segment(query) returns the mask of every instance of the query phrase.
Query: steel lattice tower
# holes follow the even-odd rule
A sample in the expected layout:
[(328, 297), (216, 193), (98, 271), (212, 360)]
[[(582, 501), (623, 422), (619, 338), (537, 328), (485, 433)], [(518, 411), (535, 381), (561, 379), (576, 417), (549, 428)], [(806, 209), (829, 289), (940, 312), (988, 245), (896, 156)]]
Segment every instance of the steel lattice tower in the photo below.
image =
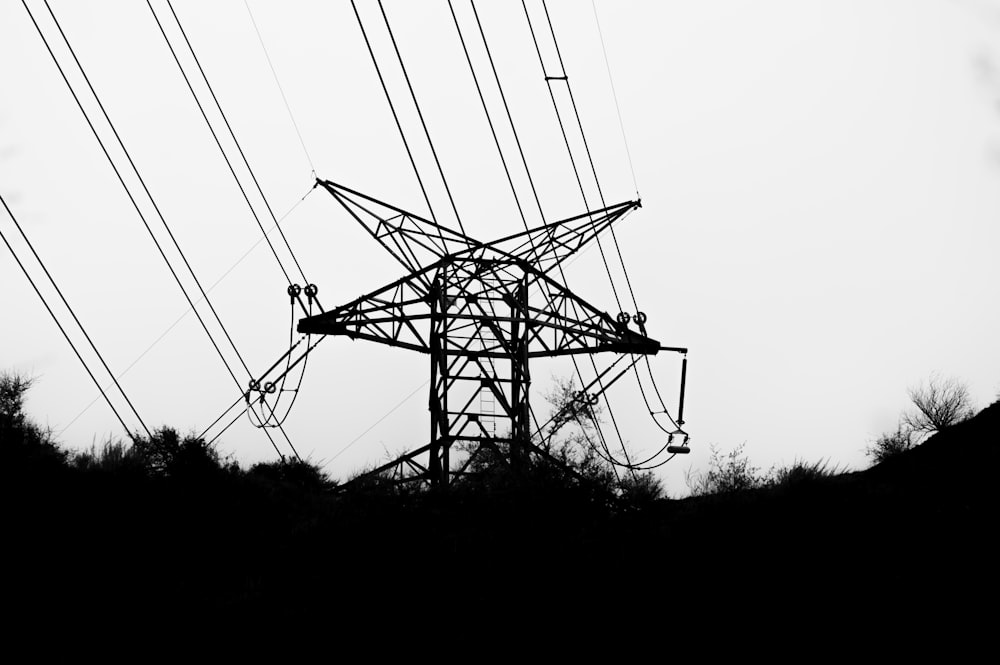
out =
[[(531, 441), (529, 397), (531, 358), (606, 352), (640, 355), (655, 354), (661, 350), (687, 352), (683, 348), (663, 347), (655, 340), (628, 327), (627, 317), (614, 318), (585, 301), (549, 276), (551, 272), (629, 212), (641, 206), (638, 201), (628, 201), (484, 243), (416, 215), (330, 181), (318, 181), (408, 272), (404, 277), (338, 308), (299, 320), (298, 331), (305, 334), (342, 335), (428, 354), (431, 362), (429, 408), (431, 417), (430, 442), (369, 473), (391, 473), (394, 479), (423, 481), (441, 489), (466, 472), (473, 460), (486, 449), (501, 456), (517, 474), (531, 454), (547, 455)], [(463, 460), (457, 460), (451, 449), (461, 442), (471, 453)], [(484, 400), (496, 406), (492, 413), (483, 408)]]

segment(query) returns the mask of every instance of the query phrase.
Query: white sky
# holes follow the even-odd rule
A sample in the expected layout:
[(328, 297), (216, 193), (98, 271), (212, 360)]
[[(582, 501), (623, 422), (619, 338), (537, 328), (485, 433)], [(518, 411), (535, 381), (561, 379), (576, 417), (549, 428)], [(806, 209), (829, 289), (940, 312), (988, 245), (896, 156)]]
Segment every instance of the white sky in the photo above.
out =
[[(1000, 3), (987, 0), (720, 0), (712, 2), (598, 2), (643, 204), (617, 231), (650, 333), (664, 344), (691, 347), (686, 417), (694, 451), (661, 470), (671, 494), (685, 494), (684, 470), (704, 468), (712, 442), (727, 450), (741, 443), (758, 466), (824, 458), (845, 468), (863, 467), (866, 443), (894, 425), (910, 386), (934, 372), (965, 379), (980, 407), (1000, 392)], [(121, 372), (187, 308), (82, 118), (20, 3), (0, 3), (0, 189), (112, 368)], [(260, 236), (143, 2), (53, 2), (55, 11), (177, 238), (205, 286), (214, 283)], [(257, 2), (251, 5), (318, 174), (422, 214), (425, 208), (348, 3)], [(317, 350), (287, 430), (298, 448), (336, 477), (425, 442), (429, 430), (424, 389), (333, 461), (343, 448), (428, 377), (427, 358), (409, 352), (337, 338)], [(520, 225), (445, 3), (385, 3), (457, 203), (470, 234), (486, 240)], [(175, 6), (275, 211), (284, 213), (310, 188), (313, 178), (242, 3), (175, 1)], [(553, 219), (582, 212), (519, 3), (479, 2), (478, 6), (547, 212)], [(97, 393), (4, 247), (0, 261), (0, 367), (39, 376), (28, 405), (33, 417), (61, 431)], [(235, 399), (234, 387), (191, 314), (125, 375), (122, 383), (148, 423), (200, 431)], [(296, 253), (329, 308), (400, 277), (401, 271), (324, 193), (316, 191), (284, 223)], [(550, 8), (608, 202), (633, 198), (634, 192), (589, 2), (551, 1)], [(266, 368), (287, 346), (289, 315), (283, 280), (267, 247), (260, 246), (210, 293), (216, 307), (254, 372)], [(612, 404), (634, 453), (657, 449), (662, 441), (633, 384), (612, 391)], [(617, 312), (594, 250), (568, 268), (571, 289), (597, 306)], [(107, 406), (98, 402), (60, 436), (66, 446), (81, 447), (121, 432)], [(245, 463), (274, 457), (267, 439), (242, 422), (223, 437), (222, 448)], [(542, 361), (532, 365), (534, 405), (544, 413), (543, 394), (568, 367)], [(673, 402), (679, 363), (666, 355), (653, 360), (658, 379)], [(57, 36), (42, 4), (31, 4), (51, 41)], [(455, 4), (468, 38), (473, 31), (467, 2)], [(366, 24), (376, 25), (377, 9), (361, 1)], [(412, 141), (420, 139), (413, 114), (403, 118)], [(435, 208), (444, 219), (445, 199), (435, 190)], [(16, 232), (4, 214), (0, 226), (10, 239)]]

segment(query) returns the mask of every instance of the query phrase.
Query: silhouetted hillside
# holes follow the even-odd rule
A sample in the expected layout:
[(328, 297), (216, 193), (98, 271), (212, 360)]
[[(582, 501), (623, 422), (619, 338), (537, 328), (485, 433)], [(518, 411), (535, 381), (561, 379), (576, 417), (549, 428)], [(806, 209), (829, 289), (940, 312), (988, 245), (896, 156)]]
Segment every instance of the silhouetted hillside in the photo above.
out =
[(110, 470), (70, 464), (53, 455), (14, 455), (10, 440), (4, 441), (3, 486), (8, 601), (24, 608), (59, 608), (62, 613), (103, 608), (122, 611), (272, 612), (281, 607), (326, 612), (337, 606), (377, 606), (393, 596), (428, 603), (457, 592), (469, 602), (489, 604), (555, 597), (602, 605), (636, 597), (683, 603), (685, 598), (759, 599), (762, 595), (820, 598), (825, 593), (883, 594), (976, 593), (997, 590), (996, 481), (1000, 418), (1000, 402), (915, 448), (866, 471), (789, 481), (763, 489), (680, 500), (661, 500), (636, 508), (612, 507), (584, 488), (555, 484), (518, 491), (490, 492), (459, 491), (450, 496), (369, 494), (334, 495), (317, 483), (267, 469), (256, 472), (222, 466), (198, 475), (152, 476), (126, 464)]

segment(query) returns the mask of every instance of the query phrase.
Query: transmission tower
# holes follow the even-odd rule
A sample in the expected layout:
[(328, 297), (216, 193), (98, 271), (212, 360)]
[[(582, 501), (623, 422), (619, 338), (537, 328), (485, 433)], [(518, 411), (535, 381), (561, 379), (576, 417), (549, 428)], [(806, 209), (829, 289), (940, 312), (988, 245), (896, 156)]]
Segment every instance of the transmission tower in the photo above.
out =
[[(467, 474), (476, 457), (489, 450), (519, 474), (531, 454), (548, 456), (544, 449), (532, 441), (529, 400), (531, 358), (612, 352), (637, 358), (664, 350), (687, 354), (685, 348), (665, 347), (645, 334), (644, 317), (636, 317), (639, 332), (629, 327), (629, 315), (612, 316), (593, 306), (548, 275), (641, 203), (631, 200), (484, 243), (402, 209), (330, 181), (316, 181), (407, 271), (405, 276), (340, 307), (298, 321), (299, 333), (346, 336), (427, 354), (430, 359), (430, 442), (371, 472), (403, 482), (425, 482), (438, 489)], [(463, 459), (452, 453), (457, 443), (470, 453)], [(578, 399), (597, 399), (585, 386)], [(596, 382), (604, 390), (610, 382)]]

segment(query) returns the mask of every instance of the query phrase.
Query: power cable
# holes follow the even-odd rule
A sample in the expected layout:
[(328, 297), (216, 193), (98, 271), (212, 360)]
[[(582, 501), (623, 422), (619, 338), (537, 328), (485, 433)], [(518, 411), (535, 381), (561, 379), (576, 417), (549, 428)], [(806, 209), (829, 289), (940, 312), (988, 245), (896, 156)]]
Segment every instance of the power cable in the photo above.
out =
[[(47, 0), (43, 0), (52, 18), (77, 66), (111, 130), (128, 161), (140, 184), (172, 241), (174, 246), (199, 290), (202, 296), (244, 368), (248, 375), (252, 375), (246, 363), (239, 352), (197, 277), (160, 210), (119, 134), (77, 56)], [(233, 374), (234, 380), (239, 386), (239, 382)]]
[[(474, 0), (469, 0), (479, 31), (494, 77), (501, 99), (503, 102), (509, 124), (511, 128), (531, 189), (543, 223), (545, 223), (545, 215), (543, 211), (538, 193), (522, 146), (511, 113), (496, 66), (485, 32), (483, 25), (476, 8)], [(604, 395), (605, 404), (619, 434), (619, 438), (623, 451), (627, 457), (624, 442), (617, 427), (617, 423), (614, 418), (610, 403)], [(575, 371), (582, 384), (586, 383), (584, 379), (578, 363), (575, 357), (571, 356), (571, 360)], [(610, 449), (607, 449), (607, 443), (602, 430), (598, 424), (597, 431), (603, 446), (608, 450), (608, 454), (610, 457)], [(564, 285), (566, 284), (566, 278), (563, 267), (560, 263), (558, 267), (558, 271)], [(591, 363), (595, 375), (599, 373), (593, 357), (590, 357)], [(605, 257), (604, 261), (606, 270), (610, 279), (610, 271)], [(617, 293), (612, 282), (612, 288), (615, 293), (616, 302), (618, 300)], [(604, 256), (603, 247), (601, 247), (602, 259)], [(599, 238), (596, 238), (599, 246), (601, 246)], [(537, 40), (535, 40), (536, 50), (538, 47)], [(585, 206), (587, 205), (586, 197), (584, 197)], [(556, 106), (557, 116), (559, 118), (558, 109)], [(529, 28), (531, 27), (530, 18), (529, 19)], [(551, 300), (551, 295), (546, 296), (552, 301)], [(553, 97), (553, 104), (555, 104), (554, 95)], [(527, 10), (525, 5), (525, 11), (527, 16)], [(534, 40), (534, 34), (532, 29), (532, 35)], [(578, 183), (579, 181), (579, 175), (577, 174)], [(539, 58), (541, 58), (540, 51), (539, 52)], [(552, 92), (550, 87), (550, 97)]]
[[(130, 200), (189, 305), (194, 309), (194, 303), (173, 267), (147, 221), (132, 193), (87, 113), (39, 25), (25, 0), (21, 0), (23, 5), (71, 94)], [(102, 113), (163, 224), (192, 275), (202, 294), (230, 342), (233, 343), (192, 270), (158, 208), (105, 109), (47, 0), (43, 0), (54, 22)], [(239, 382), (222, 352), (200, 314), (195, 310), (196, 315), (210, 341), (237, 387), (242, 390)], [(269, 433), (266, 433), (276, 451), (281, 454)], [(234, 349), (249, 374), (246, 364), (233, 344)]]
[[(118, 411), (96, 378), (86, 362), (51, 308), (5, 235), (0, 228), (0, 237), (8, 248), (20, 268), (64, 337), (71, 347), (74, 353), (109, 406), (128, 437), (134, 441), (138, 438), (131, 432)], [(0, 196), (0, 200), (12, 219), (14, 219), (13, 215), (2, 196)], [(140, 418), (140, 422), (145, 430), (149, 433), (148, 429)]]
[[(280, 225), (280, 220), (277, 219), (269, 202), (263, 191), (259, 181), (253, 169), (250, 165), (245, 153), (240, 143), (236, 137), (235, 133), (227, 116), (223, 110), (213, 87), (208, 79), (206, 74), (196, 53), (178, 16), (174, 10), (171, 0), (167, 0), (167, 4), (182, 35), (203, 80), (227, 129), (254, 184), (264, 204), (267, 211), (274, 223), (274, 228), (277, 228), (278, 232), (288, 251), (304, 283), (308, 284), (310, 283), (304, 272), (298, 259), (290, 244), (289, 240)], [(296, 131), (298, 131), (298, 127), (291, 112), (286, 99), (286, 106), (293, 123), (296, 127)], [(314, 299), (322, 312), (323, 308), (318, 299), (315, 296)], [(272, 246), (272, 251), (281, 266), (281, 262), (278, 258), (277, 253)], [(261, 44), (265, 52), (265, 57), (268, 54), (261, 38)], [(305, 146), (300, 133), (299, 138), (305, 151)], [(272, 65), (272, 71), (275, 75), (275, 81), (278, 82), (277, 76)], [(284, 99), (284, 94), (279, 82), (278, 85)], [(254, 212), (254, 216), (260, 226), (260, 221)], [(178, 64), (183, 74), (183, 67), (180, 67), (180, 63), (178, 60)], [(285, 273), (287, 279), (287, 273), (282, 265), (282, 269)], [(267, 238), (266, 231), (263, 238)], [(315, 168), (312, 173), (315, 177)], [(167, 38), (165, 32), (163, 37)], [(267, 244), (271, 245), (269, 239)], [(206, 116), (206, 122), (209, 122)], [(250, 206), (252, 211), (254, 207)], [(169, 46), (169, 39), (167, 39), (168, 44)], [(247, 7), (249, 13), (249, 5)], [(253, 21), (252, 12), (251, 19)], [(258, 38), (260, 34), (258, 30)], [(197, 94), (195, 98), (197, 102)], [(191, 87), (189, 82), (189, 89)], [(192, 95), (194, 93), (192, 88)], [(308, 151), (306, 153), (308, 158)], [(254, 25), (256, 29), (256, 23)], [(270, 60), (268, 56), (269, 64)]]
[[(550, 15), (545, 0), (541, 1), (559, 62), (562, 75), (559, 79), (565, 81), (570, 101), (587, 157), (602, 205), (606, 205), (603, 193), (586, 136), (568, 77)], [(610, 232), (633, 305), (638, 312), (639, 308), (631, 281), (613, 226), (611, 226)], [(543, 72), (545, 75), (545, 66), (526, 5), (522, 0), (525, 13)], [(633, 366), (635, 376), (650, 414), (657, 426), (664, 430), (655, 417), (654, 411), (646, 398), (637, 369)], [(663, 412), (670, 417), (652, 373), (651, 367), (647, 359), (646, 363), (652, 385), (660, 401)], [(568, 139), (566, 139), (567, 150), (570, 154), (570, 159), (586, 206), (586, 198)], [(545, 76), (547, 81), (554, 108), (561, 128), (563, 127), (560, 112), (551, 88), (551, 77)], [(602, 248), (598, 242), (609, 278), (612, 285), (612, 289), (615, 290), (614, 281)], [(619, 107), (619, 118), (624, 140), (624, 126), (621, 122), (620, 109)], [(608, 63), (608, 71), (610, 79), (610, 67)], [(633, 172), (633, 184), (635, 184), (634, 171)], [(631, 158), (629, 154), (630, 165), (631, 167)], [(596, 6), (595, 9), (595, 19), (596, 17)], [(602, 38), (602, 48), (603, 46), (603, 35)], [(614, 94), (613, 85), (612, 81), (612, 89)], [(567, 137), (564, 132), (564, 139)], [(615, 101), (617, 106), (617, 97)]]
[[(185, 318), (195, 309), (190, 306), (176, 319), (137, 356), (127, 367), (118, 374), (116, 378), (120, 380), (174, 329)], [(264, 239), (263, 237), (258, 240), (242, 255), (212, 284), (206, 289), (210, 294), (235, 268), (241, 264)], [(59, 435), (67, 430), (95, 404), (100, 398), (96, 397), (60, 430)], [(282, 221), (294, 211), (316, 187), (310, 187), (306, 194), (297, 201), (278, 221)], [(200, 304), (202, 299), (195, 300), (195, 305)], [(268, 234), (276, 228), (272, 226), (267, 232)], [(237, 404), (241, 401), (242, 397), (237, 399)]]
[(613, 98), (616, 106), (618, 120), (629, 165), (632, 177), (637, 199), (640, 198), (636, 175), (623, 120), (622, 114), (615, 87), (602, 29), (596, 6), (596, 1), (592, 0), (591, 2), (597, 28), (601, 44)]
[[(590, 207), (566, 130), (552, 87), (552, 82), (547, 73), (541, 51), (527, 7), (525, 0), (522, 0), (522, 4), (532, 38), (555, 112), (560, 131), (565, 144), (575, 178), (583, 200), (585, 209), (589, 211)], [(600, 239), (596, 238), (604, 266), (609, 278), (614, 297), (620, 311), (622, 310), (621, 301), (613, 279), (604, 249)], [(564, 69), (560, 79), (568, 82), (568, 78)]]
[(124, 390), (74, 311), (37, 252), (20, 224), (1, 195), (0, 201), (29, 249), (41, 268), (65, 307), (78, 327), (105, 370), (112, 378), (114, 384), (149, 437), (153, 436)]
[[(212, 136), (227, 166), (262, 233), (264, 232), (263, 225), (249, 197), (217, 135), (196, 93), (160, 20), (152, 6), (151, 1), (147, 0), (147, 5), (168, 48), (194, 101)], [(277, 253), (272, 243), (267, 239), (273, 254), (288, 284), (292, 284), (292, 280)]]
[(398, 409), (421, 390), (431, 382), (429, 378), (407, 395), (394, 406), (385, 413), (370, 426), (345, 445), (330, 459), (328, 463), (335, 461), (341, 455), (345, 452)]
[[(312, 171), (312, 175), (315, 180), (316, 174), (316, 170), (312, 159), (304, 141), (298, 124), (296, 121), (287, 98), (265, 44), (262, 35), (256, 22), (247, 0), (243, 0), (246, 8), (271, 71), (289, 116), (298, 137), (300, 144)], [(170, 0), (167, 0), (172, 12), (174, 11)], [(174, 15), (176, 20), (176, 12)]]
[(437, 153), (406, 68), (383, 5), (382, 0), (378, 0), (379, 7), (388, 33), (413, 102), (425, 134), (426, 138), (452, 208), (459, 226), (460, 231), (465, 235), (465, 230)]
[[(351, 4), (375, 69), (405, 149), (427, 206), (430, 218), (436, 224), (437, 220), (429, 197), (418, 168), (390, 94), (388, 88), (362, 20), (357, 8), (355, 0), (351, 0)], [(440, 240), (444, 243), (443, 234)]]
[[(452, 0), (448, 0), (448, 5), (451, 12), (461, 45), (485, 115), (510, 187), (517, 209), (525, 230), (529, 231), (529, 226), (514, 184), (512, 176), (501, 146), (494, 124), (484, 97), (481, 85), (477, 76), (459, 23), (453, 5)], [(535, 252), (534, 241), (529, 237), (532, 247), (532, 251)]]

